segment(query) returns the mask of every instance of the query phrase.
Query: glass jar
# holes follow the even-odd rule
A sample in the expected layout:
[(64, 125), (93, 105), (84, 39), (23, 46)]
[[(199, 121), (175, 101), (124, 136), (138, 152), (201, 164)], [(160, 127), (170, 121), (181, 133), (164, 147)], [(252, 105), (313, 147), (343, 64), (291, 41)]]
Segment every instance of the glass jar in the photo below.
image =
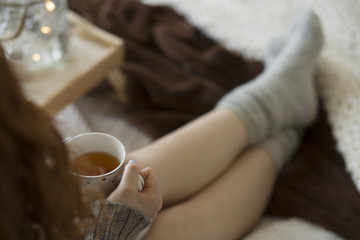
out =
[(0, 40), (2, 45), (9, 60), (15, 64), (30, 70), (37, 70), (47, 68), (67, 56), (69, 51), (68, 42), (68, 30), (67, 11), (68, 7), (67, 0), (0, 0)]

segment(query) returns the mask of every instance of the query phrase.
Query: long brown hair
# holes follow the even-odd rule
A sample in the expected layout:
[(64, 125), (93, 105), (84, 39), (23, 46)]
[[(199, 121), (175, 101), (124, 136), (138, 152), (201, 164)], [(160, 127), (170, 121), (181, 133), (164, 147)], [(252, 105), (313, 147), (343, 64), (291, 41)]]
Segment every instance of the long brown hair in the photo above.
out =
[(17, 77), (12, 70), (4, 55), (3, 51), (0, 46), (0, 195), (0, 238), (9, 240), (18, 239), (83, 239), (83, 232), (80, 223), (88, 217), (89, 208), (82, 200), (78, 183), (69, 173), (68, 158), (62, 139), (51, 123), (51, 118), (24, 97), (18, 82)]

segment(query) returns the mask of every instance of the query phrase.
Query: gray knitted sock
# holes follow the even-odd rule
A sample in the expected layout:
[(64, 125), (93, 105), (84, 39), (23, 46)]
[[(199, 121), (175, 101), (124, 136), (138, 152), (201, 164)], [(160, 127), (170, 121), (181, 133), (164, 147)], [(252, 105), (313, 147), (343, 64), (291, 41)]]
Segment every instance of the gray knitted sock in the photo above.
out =
[(268, 45), (265, 60), (265, 66), (268, 67), (274, 62), (275, 62), (274, 60), (279, 54), (285, 45), (287, 40), (287, 35), (279, 35), (281, 36), (277, 36), (271, 39)]
[[(229, 109), (237, 113), (247, 129), (250, 144), (256, 143), (274, 134), (282, 129), (291, 127), (302, 128), (308, 125), (315, 119), (317, 111), (317, 98), (313, 78), (315, 63), (320, 52), (322, 44), (322, 31), (317, 17), (311, 12), (305, 12), (296, 19), (286, 37), (285, 45), (275, 51), (271, 51), (275, 55), (268, 59), (271, 63), (267, 65), (265, 71), (253, 80), (236, 88), (222, 98), (218, 103), (216, 107)], [(278, 52), (276, 57), (274, 52)]]
[(297, 149), (299, 145), (300, 139), (300, 133), (293, 129), (286, 129), (270, 138), (267, 140), (259, 144), (259, 147), (263, 148), (267, 151), (269, 152), (276, 164), (278, 170), (280, 170), (284, 164), (288, 161)]
[(266, 65), (267, 66), (275, 59), (284, 47), (286, 45), (287, 39), (291, 37), (291, 35), (295, 33), (298, 29), (302, 27), (304, 19), (304, 18), (308, 17), (305, 15), (310, 14), (314, 14), (310, 12), (304, 12), (298, 16), (292, 24), (288, 32), (282, 34), (274, 37), (271, 39), (268, 45), (265, 59)]

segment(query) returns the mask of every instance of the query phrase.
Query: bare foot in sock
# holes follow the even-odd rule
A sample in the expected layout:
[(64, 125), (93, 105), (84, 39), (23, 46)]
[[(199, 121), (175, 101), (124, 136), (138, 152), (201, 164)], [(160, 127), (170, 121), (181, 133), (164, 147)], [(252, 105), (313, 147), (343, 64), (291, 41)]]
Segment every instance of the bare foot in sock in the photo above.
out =
[(274, 59), (278, 56), (285, 45), (287, 40), (287, 35), (281, 35), (279, 36), (273, 37), (270, 41), (268, 45), (265, 60), (265, 64), (266, 68), (270, 67), (270, 66), (274, 61)]
[(276, 55), (267, 58), (268, 63), (264, 72), (256, 78), (248, 83), (238, 87), (223, 97), (219, 102), (217, 107), (230, 109), (239, 115), (247, 130), (249, 142), (251, 144), (256, 143), (264, 139), (285, 128), (303, 128), (310, 124), (316, 117), (317, 109), (317, 96), (314, 85), (313, 75), (316, 61), (321, 49), (323, 41), (323, 37), (321, 27), (318, 18), (311, 12), (304, 12), (296, 18), (288, 33), (284, 35), (284, 45), (276, 51), (273, 50), (269, 52)]
[[(312, 17), (307, 15), (312, 15), (314, 14), (310, 11), (306, 11), (301, 14), (299, 14), (292, 24), (288, 32), (282, 34), (274, 37), (270, 40), (268, 45), (267, 50), (265, 61), (267, 66), (277, 57), (288, 41), (286, 40), (289, 38), (297, 31), (300, 29), (298, 28), (304, 27), (304, 22), (309, 21)], [(305, 26), (307, 25), (306, 23)]]

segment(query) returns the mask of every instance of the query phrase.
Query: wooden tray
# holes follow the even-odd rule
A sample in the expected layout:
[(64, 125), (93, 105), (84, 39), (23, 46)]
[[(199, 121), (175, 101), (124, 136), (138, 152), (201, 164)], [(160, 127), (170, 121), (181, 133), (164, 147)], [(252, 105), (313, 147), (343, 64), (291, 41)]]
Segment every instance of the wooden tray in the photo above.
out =
[(70, 52), (69, 57), (50, 69), (39, 72), (19, 72), (23, 89), (27, 97), (33, 101), (51, 115), (55, 115), (60, 110), (68, 104), (74, 101), (99, 83), (109, 73), (115, 74), (118, 82), (114, 82), (116, 88), (121, 88), (124, 80), (122, 75), (119, 68), (123, 61), (125, 45), (122, 39), (103, 30), (90, 23), (75, 13), (70, 11), (68, 14), (70, 29)]

